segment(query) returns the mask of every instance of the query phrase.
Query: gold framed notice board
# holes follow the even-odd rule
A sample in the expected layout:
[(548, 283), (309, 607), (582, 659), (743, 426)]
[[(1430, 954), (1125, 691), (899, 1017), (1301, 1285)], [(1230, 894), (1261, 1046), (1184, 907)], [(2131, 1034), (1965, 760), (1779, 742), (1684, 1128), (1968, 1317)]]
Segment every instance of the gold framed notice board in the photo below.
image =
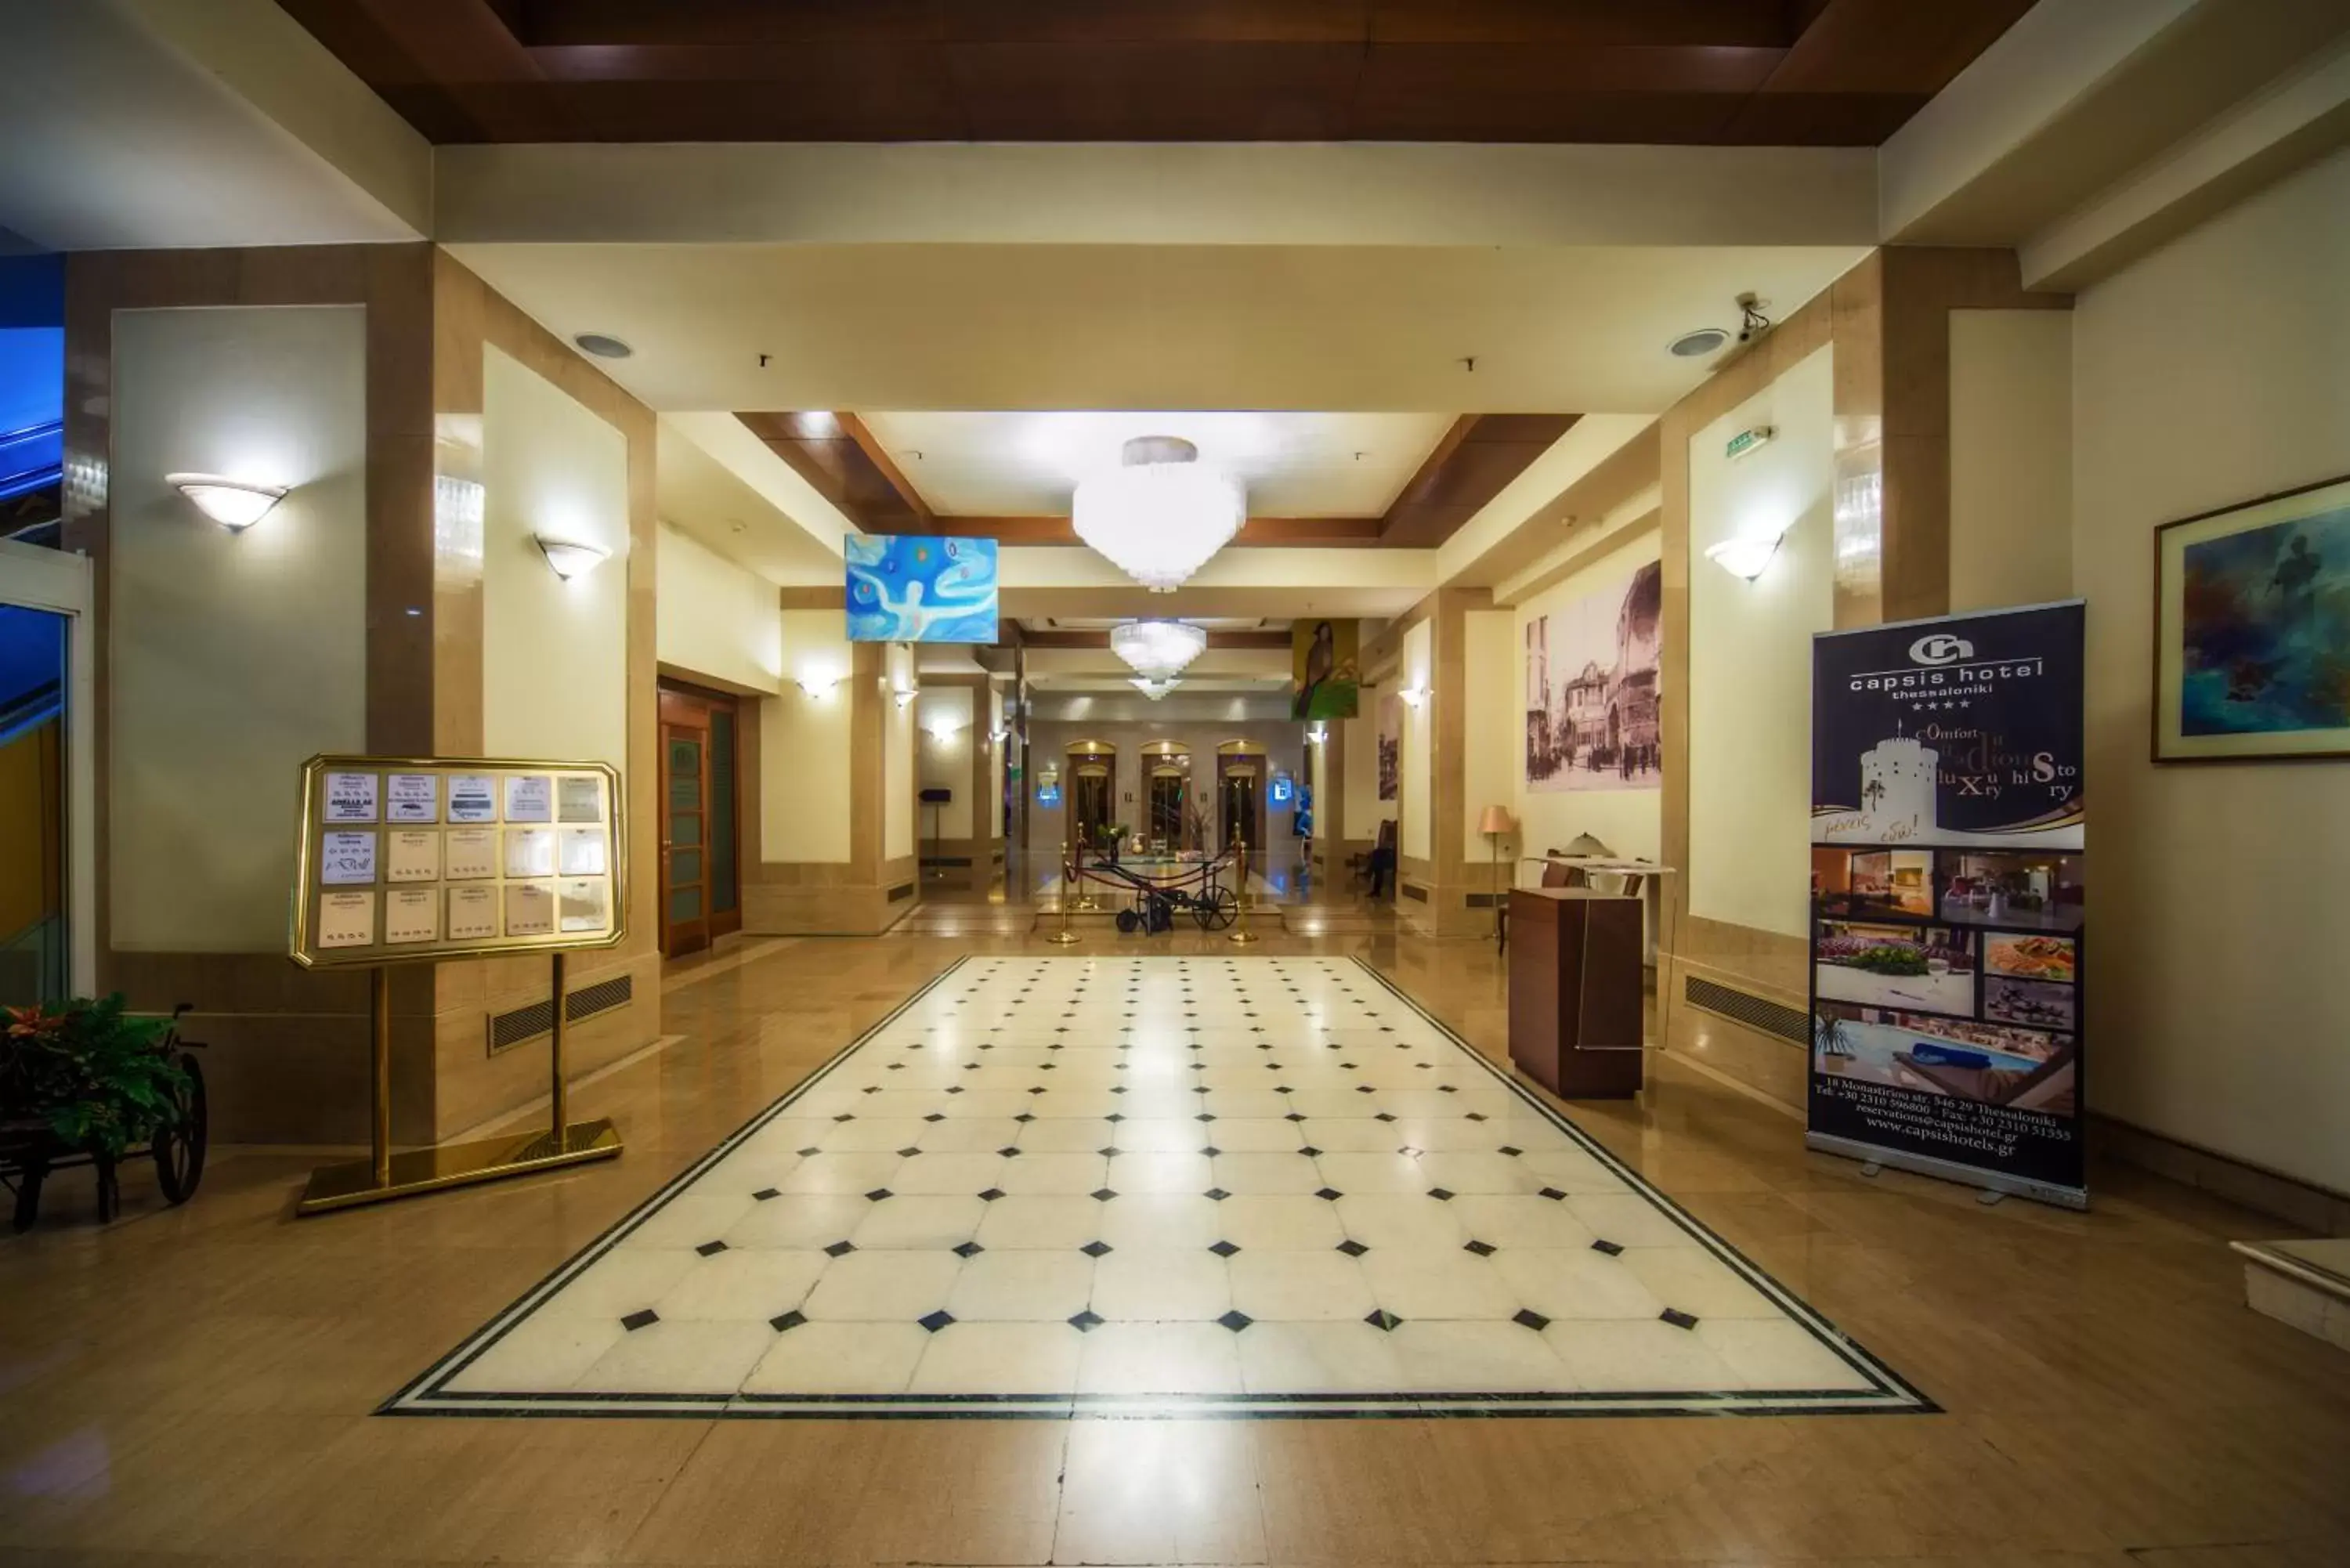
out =
[(290, 955), (309, 968), (372, 966), (421, 960), (611, 947), (626, 938), (626, 843), (623, 795), (618, 771), (605, 763), (497, 759), (426, 759), (321, 754), (304, 764), (297, 881), (292, 913)]

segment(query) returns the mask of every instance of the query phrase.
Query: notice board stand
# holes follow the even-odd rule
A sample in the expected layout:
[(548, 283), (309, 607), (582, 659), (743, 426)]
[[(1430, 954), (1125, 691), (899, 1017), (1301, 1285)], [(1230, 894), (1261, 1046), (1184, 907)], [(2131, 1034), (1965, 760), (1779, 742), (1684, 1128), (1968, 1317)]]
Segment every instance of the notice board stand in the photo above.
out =
[[(566, 975), (569, 951), (615, 946), (625, 938), (626, 843), (619, 775), (606, 763), (502, 759), (419, 759), (335, 755), (315, 757), (303, 766), (303, 813), (289, 956), (303, 967), (370, 969), (370, 1158), (315, 1169), (296, 1212), (309, 1215), (619, 1156), (623, 1142), (609, 1117), (571, 1123), (567, 1106)], [(550, 1117), (544, 1130), (393, 1153), (390, 1134), (390, 971), (400, 963), (544, 952), (550, 961)]]

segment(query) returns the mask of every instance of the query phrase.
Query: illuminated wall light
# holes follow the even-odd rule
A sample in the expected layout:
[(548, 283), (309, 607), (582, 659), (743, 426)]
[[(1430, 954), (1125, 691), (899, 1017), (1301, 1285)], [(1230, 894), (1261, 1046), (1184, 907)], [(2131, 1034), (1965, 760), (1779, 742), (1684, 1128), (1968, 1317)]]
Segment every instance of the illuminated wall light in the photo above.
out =
[(482, 559), (486, 492), (480, 482), (447, 474), (436, 475), (434, 496), (434, 526), (436, 553), (476, 562)]
[(559, 578), (567, 582), (584, 577), (608, 557), (610, 552), (599, 546), (581, 542), (554, 538), (542, 535), (533, 535), (551, 568)]
[(952, 718), (941, 716), (934, 719), (926, 726), (927, 732), (934, 742), (942, 744), (951, 742), (960, 732), (961, 727)]
[(837, 672), (816, 669), (802, 670), (795, 678), (795, 682), (808, 697), (820, 700), (828, 696), (842, 678)]
[(1707, 548), (1703, 555), (1733, 575), (1751, 583), (1760, 576), (1774, 556), (1785, 531), (1785, 525), (1774, 530), (1747, 534), (1726, 540)]
[(913, 689), (898, 689), (892, 693), (897, 706), (901, 711), (909, 707), (915, 700), (917, 693)]
[(1399, 691), (1398, 696), (1409, 705), (1416, 709), (1423, 706), (1431, 694), (1430, 691), (1423, 686), (1416, 685)]
[(245, 481), (222, 475), (196, 472), (175, 472), (165, 475), (166, 483), (180, 490), (200, 511), (232, 533), (240, 533), (264, 518), (287, 493), (286, 487)]

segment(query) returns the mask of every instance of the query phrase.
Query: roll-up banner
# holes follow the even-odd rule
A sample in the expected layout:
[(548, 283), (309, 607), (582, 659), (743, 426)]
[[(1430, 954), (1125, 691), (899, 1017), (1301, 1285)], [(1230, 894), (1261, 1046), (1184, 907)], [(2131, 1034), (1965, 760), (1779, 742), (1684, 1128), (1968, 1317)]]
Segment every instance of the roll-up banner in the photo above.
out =
[(1811, 844), (1811, 1051), (1807, 1141), (1810, 1147), (2062, 1205), (2085, 1208), (2081, 1088), (2085, 946), (2084, 607), (2074, 601), (1819, 634), (1814, 641)]

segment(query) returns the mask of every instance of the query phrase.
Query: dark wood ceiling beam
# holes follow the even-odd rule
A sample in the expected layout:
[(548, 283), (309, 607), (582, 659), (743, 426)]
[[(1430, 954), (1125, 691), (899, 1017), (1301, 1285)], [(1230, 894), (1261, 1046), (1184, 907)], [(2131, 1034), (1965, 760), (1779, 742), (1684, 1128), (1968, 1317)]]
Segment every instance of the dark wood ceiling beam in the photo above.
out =
[(455, 141), (1405, 140), (1837, 145), (1877, 145), (2026, 9), (2030, 0), (1154, 0), (1149, 5), (1089, 0), (305, 0), (280, 3), (431, 140)]
[(835, 415), (840, 426), (920, 523), (926, 527), (934, 522), (932, 511), (925, 499), (888, 452), (883, 445), (860, 418), (854, 413), (841, 412)]
[(1570, 429), (1580, 416), (1572, 414), (1469, 414), (1457, 420), (1401, 491), (1382, 520), (1381, 543), (1393, 547), (1435, 548), (1448, 539)]
[(814, 412), (739, 412), (737, 418), (772, 451), (862, 531), (887, 534), (918, 534), (929, 531), (930, 511), (892, 464), (885, 472), (867, 449), (874, 438), (853, 415)]

